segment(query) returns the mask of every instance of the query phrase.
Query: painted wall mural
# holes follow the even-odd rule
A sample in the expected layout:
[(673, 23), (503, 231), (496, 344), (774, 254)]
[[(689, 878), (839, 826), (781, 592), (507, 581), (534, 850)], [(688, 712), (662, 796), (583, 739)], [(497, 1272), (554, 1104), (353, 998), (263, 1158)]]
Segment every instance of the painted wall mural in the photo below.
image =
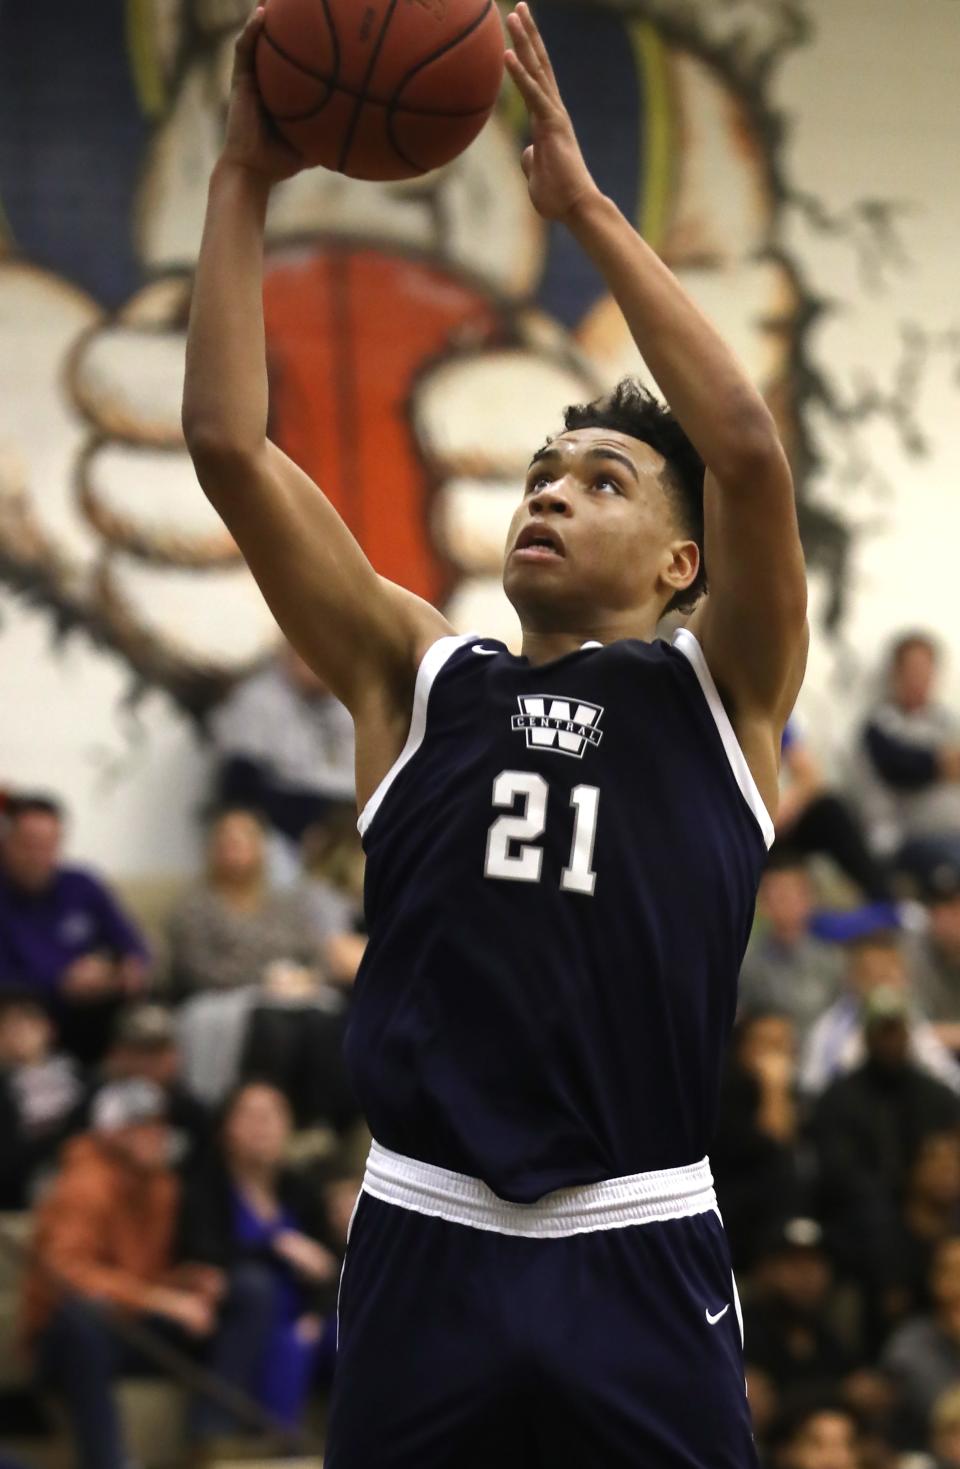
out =
[[(121, 666), (132, 696), (159, 689), (192, 718), (276, 643), (276, 629), (229, 536), (199, 491), (178, 430), (185, 326), (209, 173), (222, 127), (233, 40), (248, 0), (101, 0), (91, 8), (50, 0), (43, 7), (0, 5), (0, 582), (61, 634), (73, 629)], [(557, 424), (563, 403), (589, 395), (641, 365), (610, 298), (567, 236), (532, 216), (516, 160), (524, 138), (519, 101), (509, 93), (477, 144), (447, 169), (411, 184), (368, 185), (313, 171), (279, 188), (270, 209), (265, 294), (273, 435), (323, 485), (381, 570), (444, 606), (455, 623), (511, 637), (515, 626), (497, 579), (504, 532), (530, 449)], [(842, 647), (857, 579), (850, 552), (889, 494), (887, 436), (912, 459), (927, 449), (920, 402), (932, 373), (956, 388), (960, 322), (897, 321), (886, 360), (837, 370), (822, 354), (836, 318), (830, 286), (847, 271), (861, 294), (882, 296), (886, 280), (911, 268), (902, 241), (902, 200), (875, 187), (839, 194), (796, 166), (788, 77), (830, 23), (825, 0), (544, 0), (536, 9), (593, 171), (738, 347), (778, 416), (795, 464), (817, 621), (826, 642)], [(941, 17), (960, 14), (953, 0), (928, 0)], [(797, 106), (817, 105), (810, 82)], [(844, 1), (866, 18), (863, 0)]]

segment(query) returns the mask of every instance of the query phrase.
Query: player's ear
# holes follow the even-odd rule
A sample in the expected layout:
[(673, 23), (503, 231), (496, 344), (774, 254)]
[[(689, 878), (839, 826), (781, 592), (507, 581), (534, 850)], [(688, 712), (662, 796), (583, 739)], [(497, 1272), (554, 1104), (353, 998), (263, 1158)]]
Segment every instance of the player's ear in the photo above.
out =
[(692, 585), (698, 574), (701, 562), (700, 548), (694, 540), (684, 540), (672, 541), (666, 548), (661, 578), (663, 587), (670, 597)]

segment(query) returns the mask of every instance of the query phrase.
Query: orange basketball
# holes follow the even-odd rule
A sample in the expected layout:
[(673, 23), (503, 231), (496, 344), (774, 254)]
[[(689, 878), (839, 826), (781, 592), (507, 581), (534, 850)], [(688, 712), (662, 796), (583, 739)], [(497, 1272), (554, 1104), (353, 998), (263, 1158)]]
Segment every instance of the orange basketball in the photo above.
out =
[(263, 103), (280, 132), (308, 162), (362, 179), (397, 180), (418, 176), (452, 160), (477, 136), (495, 105), (503, 74), (504, 38), (495, 0), (269, 0), (256, 54), (257, 79)]

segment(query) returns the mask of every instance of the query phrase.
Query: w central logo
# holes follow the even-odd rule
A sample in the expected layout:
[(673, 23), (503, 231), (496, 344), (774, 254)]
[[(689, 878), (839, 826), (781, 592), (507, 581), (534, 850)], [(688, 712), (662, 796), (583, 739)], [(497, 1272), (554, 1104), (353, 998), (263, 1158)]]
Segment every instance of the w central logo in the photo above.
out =
[(525, 732), (527, 748), (549, 749), (581, 759), (588, 745), (598, 746), (603, 736), (598, 726), (603, 713), (603, 707), (579, 700), (560, 697), (520, 696), (518, 702), (521, 712), (511, 718), (511, 729)]

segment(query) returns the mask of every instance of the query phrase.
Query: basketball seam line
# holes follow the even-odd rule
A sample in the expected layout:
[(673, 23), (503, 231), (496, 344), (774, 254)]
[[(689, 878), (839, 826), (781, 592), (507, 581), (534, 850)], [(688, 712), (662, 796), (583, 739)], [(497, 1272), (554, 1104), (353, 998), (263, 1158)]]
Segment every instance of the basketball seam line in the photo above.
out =
[[(388, 108), (399, 107), (397, 93), (385, 98), (363, 93), (339, 80), (337, 68), (332, 76), (316, 71), (289, 53), (264, 27), (263, 37), (275, 52), (297, 71), (329, 88), (377, 106)], [(467, 109), (430, 108), (407, 104), (402, 104), (402, 110), (418, 116), (471, 116), (488, 110), (488, 105)], [(270, 115), (277, 121), (303, 121), (319, 113), (330, 99), (328, 95), (322, 102), (302, 113), (292, 114), (281, 114), (271, 111)]]
[[(488, 106), (458, 110), (429, 108), (396, 103), (395, 98), (383, 98), (360, 93), (355, 87), (348, 86), (337, 80), (336, 75), (328, 77), (307, 67), (292, 56), (264, 29), (263, 37), (276, 53), (296, 70), (329, 88), (330, 92), (337, 91), (366, 103), (388, 109), (397, 108), (416, 116), (467, 117), (488, 111)], [(271, 111), (270, 116), (277, 122), (296, 122), (308, 120), (321, 112), (331, 99), (329, 94), (322, 102), (302, 113), (290, 114), (281, 114)]]
[[(390, 0), (389, 6), (371, 55), (367, 70), (361, 85), (361, 91), (365, 92), (366, 86), (374, 72), (388, 29), (396, 10), (397, 0)], [(361, 97), (356, 103), (351, 121), (347, 129), (338, 162), (338, 171), (343, 172), (351, 149), (362, 109), (363, 102)]]
[[(330, 0), (322, 0), (323, 7), (327, 22), (333, 54), (333, 85), (338, 84), (341, 61), (340, 41), (330, 6)], [(264, 34), (266, 31), (266, 25), (264, 19)]]
[(298, 61), (282, 47), (268, 31), (265, 22), (261, 34), (263, 39), (278, 56), (300, 73), (322, 81), (328, 89), (327, 94), (321, 102), (304, 114), (281, 115), (270, 110), (269, 117), (276, 123), (306, 120), (322, 111), (330, 100), (334, 89), (339, 89), (339, 55), (336, 48), (334, 54), (334, 70), (332, 78), (320, 77)]
[(417, 73), (457, 46), (471, 34), (484, 22), (492, 7), (494, 0), (487, 0), (486, 4), (478, 15), (463, 31), (451, 39), (433, 53), (417, 62), (400, 80), (393, 94), (387, 114), (387, 132), (391, 143), (398, 155), (410, 166), (422, 172), (426, 172), (418, 162), (403, 150), (397, 139), (394, 126), (395, 113), (401, 109), (400, 96), (406, 86)]

